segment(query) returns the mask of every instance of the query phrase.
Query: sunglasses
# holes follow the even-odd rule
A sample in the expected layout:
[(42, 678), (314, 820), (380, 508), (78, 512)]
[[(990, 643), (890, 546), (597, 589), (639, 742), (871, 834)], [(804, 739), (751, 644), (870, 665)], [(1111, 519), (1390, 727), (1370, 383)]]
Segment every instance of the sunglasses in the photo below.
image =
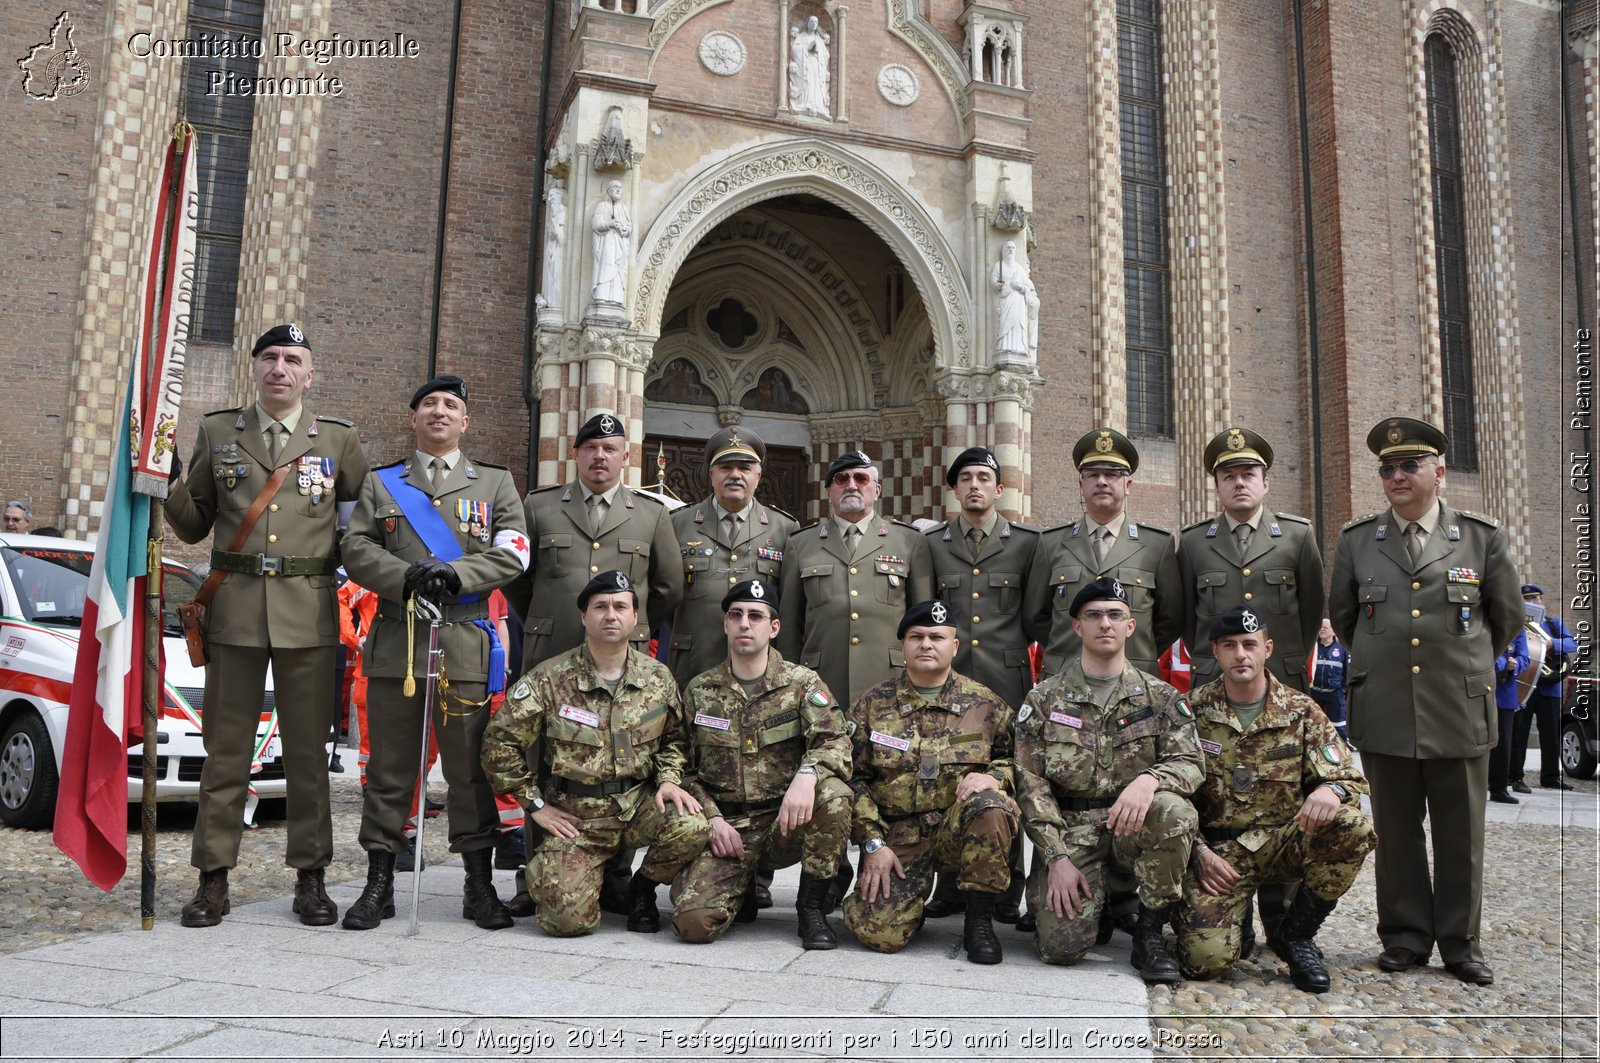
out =
[(1427, 463), (1431, 463), (1432, 459), (1408, 459), (1398, 463), (1389, 463), (1381, 464), (1379, 468), (1379, 474), (1382, 479), (1387, 480), (1392, 479), (1397, 470), (1409, 476), (1415, 476)]
[(727, 611), (726, 618), (736, 624), (741, 623), (747, 618), (753, 623), (776, 619), (774, 615), (760, 609), (746, 610), (735, 607)]
[(871, 483), (873, 479), (870, 473), (863, 471), (851, 472), (840, 472), (834, 475), (832, 483), (837, 486), (845, 486), (852, 483), (863, 486)]

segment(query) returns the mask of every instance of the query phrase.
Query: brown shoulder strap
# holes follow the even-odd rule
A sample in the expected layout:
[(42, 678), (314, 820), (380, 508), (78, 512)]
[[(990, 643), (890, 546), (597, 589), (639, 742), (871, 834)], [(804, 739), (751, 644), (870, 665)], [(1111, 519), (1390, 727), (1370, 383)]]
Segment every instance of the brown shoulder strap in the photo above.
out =
[[(245, 543), (254, 525), (288, 477), (289, 465), (283, 465), (274, 470), (268, 481), (251, 504), (226, 550), (231, 553), (238, 552)], [(214, 567), (192, 600), (206, 608), (228, 573)]]

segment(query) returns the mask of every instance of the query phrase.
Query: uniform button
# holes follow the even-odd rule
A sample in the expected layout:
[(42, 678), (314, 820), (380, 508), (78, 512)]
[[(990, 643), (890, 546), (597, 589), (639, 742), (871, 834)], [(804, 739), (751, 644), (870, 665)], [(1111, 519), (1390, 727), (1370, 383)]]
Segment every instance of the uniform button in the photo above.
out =
[(977, 624), (981, 622), (981, 617), (974, 615), (972, 618), (972, 623)]
[(1245, 592), (1244, 598), (1247, 602), (1253, 600), (1253, 593), (1249, 592)]
[(860, 642), (860, 638), (853, 636), (850, 641), (851, 641), (851, 645), (858, 645)]
[(972, 592), (972, 600), (979, 600), (980, 596), (979, 592), (974, 591), (976, 592)]
[(848, 572), (852, 575), (858, 574), (858, 570), (856, 566), (851, 566)]
[(980, 640), (976, 639), (972, 639), (970, 643), (972, 647), (978, 647), (980, 644)]
[(1411, 640), (1411, 645), (1414, 647), (1420, 646), (1420, 638), (1413, 637)]
[(601, 548), (601, 544), (597, 541), (592, 543), (592, 549), (597, 551)]
[(977, 576), (981, 575), (981, 571), (975, 567), (972, 571), (972, 576)]
[(1414, 591), (1420, 590), (1422, 585), (1418, 582), (1413, 582), (1411, 585), (1411, 589)]
[(1419, 674), (1421, 670), (1419, 666), (1414, 665), (1411, 670), (1413, 674)]
[(852, 612), (850, 617), (852, 621), (859, 620), (859, 612)]
[(1411, 616), (1414, 618), (1420, 617), (1421, 611), (1417, 609), (1413, 609), (1411, 612)]
[(1248, 577), (1252, 574), (1252, 570), (1247, 567), (1242, 570), (1242, 574), (1244, 577)]
[(591, 573), (598, 573), (599, 570), (597, 565), (591, 565)]
[(850, 596), (855, 597), (859, 596), (859, 591), (853, 587), (850, 591)]
[(736, 575), (729, 575), (728, 580), (729, 584), (732, 585), (736, 584), (738, 581)]
[(267, 538), (269, 543), (275, 543), (279, 540), (276, 534), (269, 534)]
[(1136, 585), (1142, 585), (1142, 577), (1136, 577), (1135, 581)]
[(269, 512), (278, 512), (279, 508), (278, 504), (272, 503), (269, 507)]
[(737, 553), (732, 553), (734, 554), (730, 554), (730, 562), (735, 562), (739, 559)]

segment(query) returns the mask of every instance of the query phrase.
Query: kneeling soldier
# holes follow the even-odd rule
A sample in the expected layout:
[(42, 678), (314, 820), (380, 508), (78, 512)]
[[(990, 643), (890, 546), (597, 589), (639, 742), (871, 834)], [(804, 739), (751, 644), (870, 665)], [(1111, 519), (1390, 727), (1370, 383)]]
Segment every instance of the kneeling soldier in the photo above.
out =
[(1010, 883), (1009, 852), (1020, 812), (1011, 796), (1012, 710), (993, 691), (951, 669), (957, 646), (953, 608), (944, 601), (930, 600), (909, 608), (897, 628), (905, 663), (901, 677), (869, 687), (854, 704), (848, 716), (853, 748), (854, 838), (862, 844), (863, 856), (857, 889), (842, 908), (845, 924), (866, 947), (889, 954), (903, 949), (922, 925), (924, 904), (936, 871), (955, 873), (966, 900), (963, 945), (972, 963), (1000, 964), (1003, 952), (991, 925), (995, 903)]
[[(528, 885), (541, 927), (553, 937), (577, 936), (591, 931), (599, 923), (602, 870), (607, 858), (621, 848), (650, 847), (628, 890), (627, 929), (643, 933), (660, 930), (655, 887), (670, 880), (704, 848), (710, 832), (697, 800), (680, 786), (685, 760), (685, 738), (676, 684), (666, 666), (628, 645), (638, 621), (638, 598), (627, 575), (612, 569), (593, 577), (577, 597), (586, 639), (577, 648), (544, 661), (517, 681), (483, 738), (483, 764), (496, 791), (519, 797), (544, 835), (527, 868)], [(529, 770), (528, 752), (539, 746), (539, 772)]]
[(1282, 920), (1268, 932), (1268, 945), (1289, 964), (1293, 984), (1304, 992), (1321, 993), (1329, 989), (1329, 976), (1313, 937), (1340, 898), (1349, 889), (1377, 838), (1358, 802), (1367, 785), (1344, 742), (1313, 700), (1281, 683), (1265, 666), (1274, 646), (1257, 614), (1242, 604), (1219, 617), (1210, 630), (1212, 648), (1223, 675), (1194, 692), (1192, 705), (1206, 759), (1206, 777), (1195, 797), (1204, 841), (1196, 843), (1176, 925), (1182, 967), (1193, 978), (1215, 977), (1246, 952), (1241, 943), (1241, 928), (1253, 891), (1265, 883), (1301, 881)]
[(770, 644), (780, 627), (776, 586), (760, 579), (737, 583), (721, 600), (728, 655), (723, 664), (692, 679), (683, 694), (685, 716), (690, 725), (690, 793), (700, 800), (711, 829), (710, 845), (673, 884), (674, 929), (683, 940), (700, 944), (716, 940), (737, 920), (754, 920), (755, 904), (745, 893), (757, 870), (803, 865), (797, 907), (800, 938), (805, 949), (833, 949), (837, 938), (826, 918), (826, 893), (845, 849), (850, 822), (850, 747), (843, 716), (817, 672), (784, 660)]
[(1079, 590), (1068, 610), (1081, 646), (1079, 658), (1032, 690), (1017, 715), (1017, 766), (1019, 798), (1028, 834), (1039, 851), (1028, 886), (1028, 910), (1037, 913), (1035, 947), (1047, 964), (1073, 964), (1082, 958), (1096, 941), (1109, 861), (1133, 871), (1139, 905), (1131, 960), (1147, 982), (1174, 983), (1182, 976), (1163, 939), (1163, 928), (1181, 893), (1183, 873), (1198, 819), (1188, 799), (1203, 779), (1203, 760), (1189, 708), (1179, 691), (1128, 664), (1124, 648), (1136, 625), (1123, 586), (1113, 578), (1103, 576)]

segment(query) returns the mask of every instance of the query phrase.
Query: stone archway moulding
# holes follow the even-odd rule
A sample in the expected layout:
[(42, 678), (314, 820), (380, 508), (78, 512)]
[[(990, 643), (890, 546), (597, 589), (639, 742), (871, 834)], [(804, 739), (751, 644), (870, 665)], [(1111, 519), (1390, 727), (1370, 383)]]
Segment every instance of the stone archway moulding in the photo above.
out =
[(938, 359), (943, 366), (973, 368), (970, 299), (952, 251), (924, 208), (882, 170), (856, 155), (810, 137), (763, 145), (737, 154), (688, 182), (661, 212), (639, 246), (644, 249), (635, 294), (634, 330), (647, 335), (658, 334), (671, 279), (702, 237), (721, 221), (756, 203), (789, 194), (806, 193), (822, 198), (851, 213), (891, 248), (912, 277), (931, 320)]

